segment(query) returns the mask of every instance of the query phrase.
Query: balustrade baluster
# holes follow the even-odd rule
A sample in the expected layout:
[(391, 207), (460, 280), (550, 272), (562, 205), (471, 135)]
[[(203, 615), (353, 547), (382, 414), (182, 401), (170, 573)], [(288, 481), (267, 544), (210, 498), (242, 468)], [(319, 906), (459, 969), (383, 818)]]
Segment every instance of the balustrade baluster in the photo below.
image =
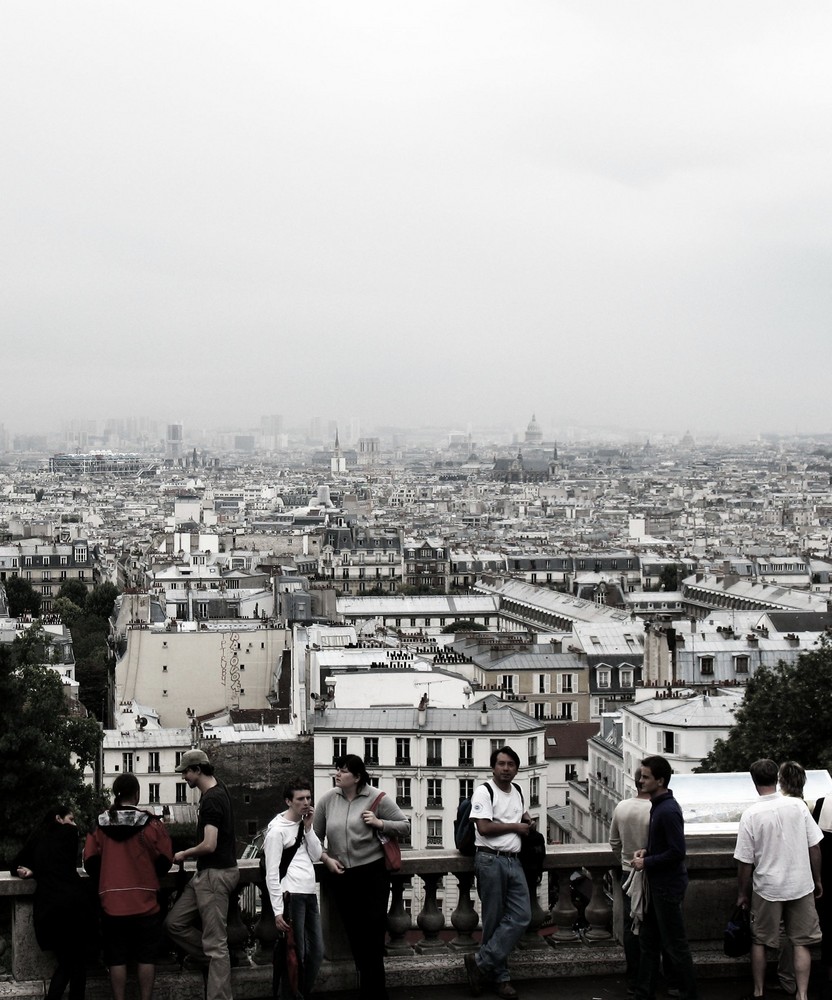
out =
[(467, 951), (474, 951), (478, 947), (472, 935), (479, 923), (479, 917), (472, 903), (471, 894), (474, 882), (474, 874), (470, 872), (461, 872), (456, 875), (458, 883), (458, 903), (451, 916), (451, 923), (457, 931), (457, 936), (450, 943), (451, 948)]
[(246, 951), (249, 941), (249, 929), (243, 920), (240, 908), (240, 896), (245, 887), (244, 883), (239, 883), (229, 901), (227, 932), (229, 950), (233, 964), (244, 965), (251, 964)]
[(394, 875), (391, 878), (391, 903), (387, 919), (387, 923), (390, 939), (386, 949), (387, 955), (401, 955), (412, 954), (412, 948), (405, 940), (405, 935), (412, 925), (411, 919), (403, 904), (404, 891), (412, 883), (412, 876)]
[(591, 898), (585, 910), (585, 917), (589, 925), (588, 929), (583, 933), (584, 940), (595, 941), (609, 940), (612, 936), (610, 929), (611, 925), (612, 913), (604, 886), (604, 879), (608, 869), (590, 869), (593, 889)]
[(556, 872), (550, 872), (550, 877), (556, 873), (558, 888), (558, 900), (552, 912), (552, 917), (555, 928), (552, 938), (559, 941), (574, 941), (577, 935), (574, 929), (574, 925), (578, 917), (578, 911), (571, 899), (570, 871), (563, 869)]
[(545, 949), (547, 945), (546, 941), (537, 932), (547, 918), (548, 913), (541, 908), (538, 897), (539, 887), (535, 885), (529, 885), (531, 912), (531, 918), (528, 928), (517, 945), (523, 949)]
[(261, 903), (259, 916), (252, 929), (255, 942), (253, 957), (254, 964), (261, 965), (271, 964), (273, 960), (274, 945), (277, 939), (277, 928), (275, 924), (275, 918), (266, 886), (258, 881)]
[(426, 873), (421, 875), (425, 889), (425, 897), (423, 907), (417, 918), (417, 923), (424, 935), (423, 939), (416, 945), (416, 951), (421, 953), (427, 950), (444, 946), (444, 942), (439, 937), (439, 931), (444, 928), (444, 916), (437, 902), (437, 891), (443, 876), (439, 873)]

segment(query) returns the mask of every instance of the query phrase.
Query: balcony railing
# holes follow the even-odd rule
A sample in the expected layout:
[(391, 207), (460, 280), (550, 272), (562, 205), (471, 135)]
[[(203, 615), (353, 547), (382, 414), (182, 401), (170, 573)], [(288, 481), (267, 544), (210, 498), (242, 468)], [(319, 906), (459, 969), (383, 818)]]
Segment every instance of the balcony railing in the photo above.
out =
[[(532, 924), (511, 959), (513, 980), (578, 975), (589, 977), (624, 971), (624, 956), (613, 929), (620, 914), (613, 897), (620, 893), (613, 854), (605, 845), (561, 845), (548, 848), (543, 879), (532, 903)], [(417, 980), (425, 986), (466, 982), (461, 953), (475, 949), (479, 904), (474, 890), (473, 861), (450, 849), (404, 852), (402, 871), (392, 877), (386, 965), (390, 987), (402, 987)], [(686, 926), (700, 977), (721, 977), (736, 969), (736, 961), (723, 958), (721, 932), (736, 899), (736, 867), (733, 858), (733, 839), (701, 837), (691, 844), (687, 860), (691, 881), (685, 903)], [(272, 953), (276, 932), (273, 919), (260, 913), (259, 898), (261, 878), (258, 860), (240, 861), (241, 877), (236, 906), (229, 920), (229, 944), (234, 956), (233, 989), (236, 1000), (256, 1000), (270, 994)], [(12, 980), (9, 991), (25, 995), (42, 994), (42, 982), (52, 974), (53, 962), (35, 946), (31, 920), (33, 883), (0, 874), (0, 904), (12, 910), (11, 947), (0, 958)], [(355, 989), (355, 972), (343, 932), (324, 886), (320, 897), (326, 957), (317, 988), (322, 992)], [(159, 966), (155, 988), (157, 1000), (171, 1000), (186, 995), (202, 995), (199, 972), (181, 971), (171, 957)], [(91, 968), (87, 996), (104, 999), (108, 994), (104, 968)], [(582, 875), (583, 893), (572, 892), (575, 872)], [(173, 875), (165, 878), (162, 890), (170, 897), (174, 886)]]

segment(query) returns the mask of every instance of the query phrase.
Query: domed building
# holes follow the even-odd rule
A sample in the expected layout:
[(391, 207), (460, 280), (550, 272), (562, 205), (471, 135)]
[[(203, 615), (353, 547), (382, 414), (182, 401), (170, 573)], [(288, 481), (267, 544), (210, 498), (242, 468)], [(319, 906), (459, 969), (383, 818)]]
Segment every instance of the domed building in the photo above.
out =
[(543, 438), (543, 434), (536, 420), (536, 416), (534, 413), (526, 429), (524, 441), (526, 445), (541, 445)]

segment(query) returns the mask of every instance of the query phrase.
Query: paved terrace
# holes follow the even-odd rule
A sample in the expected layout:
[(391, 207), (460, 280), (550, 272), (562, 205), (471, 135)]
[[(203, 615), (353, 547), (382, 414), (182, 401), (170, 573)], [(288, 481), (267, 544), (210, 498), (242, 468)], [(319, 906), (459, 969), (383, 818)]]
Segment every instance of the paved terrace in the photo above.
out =
[[(551, 908), (535, 910), (532, 931), (525, 936), (511, 961), (513, 980), (523, 1000), (625, 998), (623, 951), (615, 939), (614, 916), (607, 890), (614, 859), (607, 845), (564, 845), (549, 848), (539, 900), (545, 902), (557, 887), (557, 900)], [(394, 878), (389, 915), (388, 980), (393, 1000), (451, 1000), (469, 995), (463, 967), (463, 954), (476, 946), (478, 919), (471, 861), (451, 851), (406, 852), (402, 874)], [(743, 996), (750, 984), (746, 960), (726, 960), (721, 949), (721, 932), (735, 900), (736, 888), (733, 838), (691, 837), (688, 862), (692, 880), (686, 901), (686, 916), (701, 988), (699, 996), (713, 1000)], [(259, 863), (242, 861), (238, 915), (229, 928), (229, 942), (237, 963), (233, 973), (235, 1000), (261, 1000), (271, 995), (270, 956), (274, 933), (273, 922), (258, 918)], [(11, 916), (11, 949), (0, 950), (4, 979), (0, 983), (0, 996), (43, 998), (51, 966), (35, 944), (31, 921), (31, 883), (0, 875), (0, 917), (5, 928)], [(322, 902), (326, 961), (317, 987), (329, 998), (347, 998), (355, 989), (355, 977), (339, 925), (331, 917), (324, 892)], [(198, 972), (182, 971), (172, 961), (159, 967), (155, 996), (160, 1000), (202, 1000), (202, 980)], [(592, 893), (583, 913), (585, 927), (579, 934), (573, 929), (579, 916), (570, 895), (570, 875), (581, 868), (591, 876)], [(104, 969), (91, 969), (87, 992), (89, 1000), (110, 998)], [(438, 904), (437, 893), (443, 883), (456, 903), (448, 922)], [(401, 902), (407, 885), (418, 891), (412, 919)], [(165, 887), (173, 889), (172, 876)]]

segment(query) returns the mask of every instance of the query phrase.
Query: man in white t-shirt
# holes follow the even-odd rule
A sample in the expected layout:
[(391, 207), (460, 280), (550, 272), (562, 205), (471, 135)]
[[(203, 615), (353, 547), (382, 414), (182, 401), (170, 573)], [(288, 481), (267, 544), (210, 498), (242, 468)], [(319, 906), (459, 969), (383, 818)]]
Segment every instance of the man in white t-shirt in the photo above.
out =
[(475, 869), (481, 905), (482, 931), (481, 945), (477, 953), (465, 955), (465, 967), (473, 995), (478, 996), (488, 981), (493, 979), (496, 995), (504, 1000), (514, 1000), (518, 995), (510, 981), (507, 959), (532, 919), (529, 892), (519, 855), (522, 837), (527, 835), (533, 826), (531, 818), (525, 810), (522, 795), (514, 782), (520, 763), (519, 755), (511, 748), (506, 746), (491, 752), (492, 780), (476, 788), (471, 799), (471, 818), (475, 826)]
[(811, 961), (810, 947), (821, 940), (814, 898), (822, 895), (820, 876), (820, 845), (823, 835), (803, 799), (777, 794), (778, 767), (773, 760), (763, 759), (752, 764), (750, 772), (760, 798), (742, 813), (734, 857), (738, 862), (738, 906), (751, 907), (752, 939), (751, 965), (754, 984), (753, 997), (763, 997), (766, 965), (765, 947), (779, 948), (781, 920), (786, 936), (793, 946), (797, 1000), (806, 1000)]

